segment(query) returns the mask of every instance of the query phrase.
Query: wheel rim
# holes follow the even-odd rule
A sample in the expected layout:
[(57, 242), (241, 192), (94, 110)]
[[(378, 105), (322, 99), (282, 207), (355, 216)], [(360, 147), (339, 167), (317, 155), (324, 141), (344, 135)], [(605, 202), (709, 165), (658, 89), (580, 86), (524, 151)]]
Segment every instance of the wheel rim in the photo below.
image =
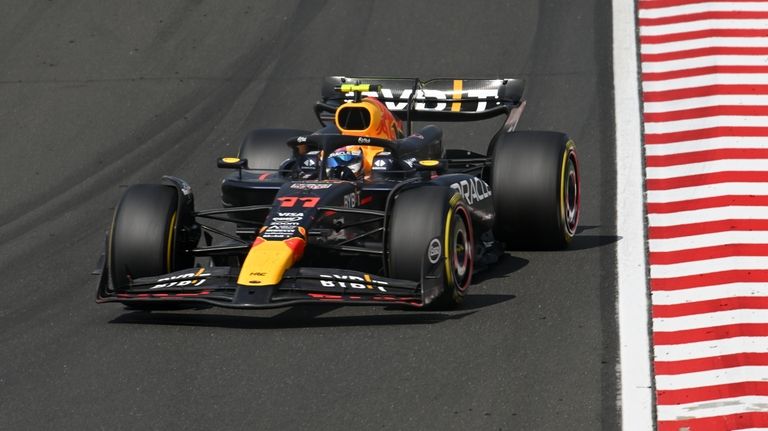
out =
[(570, 236), (574, 235), (578, 224), (580, 201), (580, 189), (575, 154), (571, 151), (568, 156), (568, 164), (564, 187), (565, 187), (564, 206), (565, 225), (567, 232)]
[(453, 231), (450, 236), (451, 240), (449, 244), (449, 253), (451, 264), (451, 273), (455, 286), (460, 290), (465, 290), (470, 281), (473, 263), (471, 238), (466, 221), (466, 213), (463, 208), (459, 208), (454, 212), (455, 220), (453, 227)]

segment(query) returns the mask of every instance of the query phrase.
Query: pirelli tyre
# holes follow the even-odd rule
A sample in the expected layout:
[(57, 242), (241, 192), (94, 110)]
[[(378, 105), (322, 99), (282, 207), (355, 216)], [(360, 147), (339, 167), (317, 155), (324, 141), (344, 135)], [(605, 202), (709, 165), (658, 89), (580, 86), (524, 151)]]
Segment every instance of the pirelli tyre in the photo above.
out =
[(179, 219), (188, 219), (187, 214), (179, 214), (179, 200), (177, 188), (169, 185), (149, 184), (142, 184), (129, 187), (116, 208), (109, 237), (108, 252), (108, 262), (112, 283), (115, 289), (120, 290), (129, 287), (131, 280), (142, 277), (164, 274), (179, 269), (188, 268), (194, 266), (194, 257), (187, 251), (177, 225)]
[(439, 308), (453, 308), (460, 304), (471, 281), (474, 262), (473, 234), (471, 220), (466, 206), (459, 193), (449, 187), (425, 186), (404, 191), (396, 197), (390, 219), (388, 244), (389, 252), (389, 275), (393, 278), (420, 281), (422, 273), (422, 265), (436, 264), (442, 260), (444, 276), (443, 292), (431, 304)]
[(534, 131), (522, 131), (500, 135), (490, 151), (493, 164), (490, 179), (496, 216), (495, 235), (509, 246), (560, 249), (567, 247), (576, 233), (580, 209), (580, 182), (579, 171), (574, 143), (564, 134), (556, 132)]
[(287, 141), (292, 138), (297, 136), (310, 134), (311, 132), (298, 129), (256, 129), (249, 132), (244, 139), (241, 145), (238, 157), (247, 160), (247, 168), (253, 170), (270, 170), (278, 169), (283, 162), (293, 156), (291, 148), (286, 145)]

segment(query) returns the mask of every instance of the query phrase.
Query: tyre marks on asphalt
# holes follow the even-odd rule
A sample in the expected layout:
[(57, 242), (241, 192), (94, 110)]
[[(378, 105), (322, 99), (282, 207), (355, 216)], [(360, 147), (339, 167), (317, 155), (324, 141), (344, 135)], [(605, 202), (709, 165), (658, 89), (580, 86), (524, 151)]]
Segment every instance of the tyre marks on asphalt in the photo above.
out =
[(658, 430), (707, 430), (768, 429), (768, 270), (768, 192), (768, 42), (768, 1), (640, 0), (639, 4), (640, 48), (645, 135), (648, 238), (657, 415)]

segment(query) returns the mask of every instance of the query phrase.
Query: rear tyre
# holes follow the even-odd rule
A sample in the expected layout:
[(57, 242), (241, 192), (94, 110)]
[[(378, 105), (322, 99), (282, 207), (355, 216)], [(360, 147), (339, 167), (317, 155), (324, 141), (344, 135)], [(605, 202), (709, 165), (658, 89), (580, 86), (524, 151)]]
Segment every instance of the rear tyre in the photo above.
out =
[(111, 279), (116, 290), (126, 289), (132, 280), (142, 277), (164, 274), (176, 270), (178, 266), (189, 267), (194, 263), (193, 256), (180, 247), (175, 228), (179, 217), (178, 210), (178, 191), (172, 186), (150, 184), (133, 185), (126, 191), (116, 209), (109, 239), (109, 265)]
[(526, 247), (560, 249), (567, 247), (576, 233), (580, 209), (580, 179), (574, 143), (565, 134), (554, 132), (514, 132), (501, 136), (491, 150), (493, 163), (490, 178), (497, 220), (495, 230), (496, 236), (509, 245)]
[(471, 222), (467, 208), (456, 192), (449, 188), (429, 186), (404, 191), (396, 198), (390, 221), (389, 232), (389, 275), (394, 278), (417, 281), (421, 279), (422, 265), (438, 264), (442, 260), (444, 276), (443, 293), (431, 303), (438, 308), (454, 308), (462, 303), (466, 290), (471, 282), (474, 260), (474, 241)]
[(310, 134), (312, 132), (296, 129), (255, 129), (248, 133), (241, 144), (240, 151), (238, 157), (247, 160), (247, 168), (253, 170), (261, 170), (278, 169), (283, 162), (293, 156), (292, 149), (286, 145), (287, 141), (293, 137)]

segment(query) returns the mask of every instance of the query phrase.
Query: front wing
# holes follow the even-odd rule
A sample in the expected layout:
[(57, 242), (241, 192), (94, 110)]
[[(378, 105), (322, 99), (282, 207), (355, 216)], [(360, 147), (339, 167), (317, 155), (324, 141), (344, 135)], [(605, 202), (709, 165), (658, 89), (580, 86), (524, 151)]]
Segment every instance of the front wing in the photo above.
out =
[(350, 270), (302, 267), (287, 269), (280, 284), (265, 286), (246, 286), (237, 284), (240, 267), (229, 267), (193, 268), (159, 276), (135, 279), (128, 289), (114, 290), (109, 281), (109, 272), (105, 264), (102, 271), (97, 292), (97, 303), (118, 302), (127, 305), (210, 305), (222, 307), (244, 309), (274, 308), (306, 303), (336, 303), (370, 305), (398, 304), (422, 308), (442, 292), (442, 271), (438, 270), (423, 274), (420, 282), (392, 279)]

